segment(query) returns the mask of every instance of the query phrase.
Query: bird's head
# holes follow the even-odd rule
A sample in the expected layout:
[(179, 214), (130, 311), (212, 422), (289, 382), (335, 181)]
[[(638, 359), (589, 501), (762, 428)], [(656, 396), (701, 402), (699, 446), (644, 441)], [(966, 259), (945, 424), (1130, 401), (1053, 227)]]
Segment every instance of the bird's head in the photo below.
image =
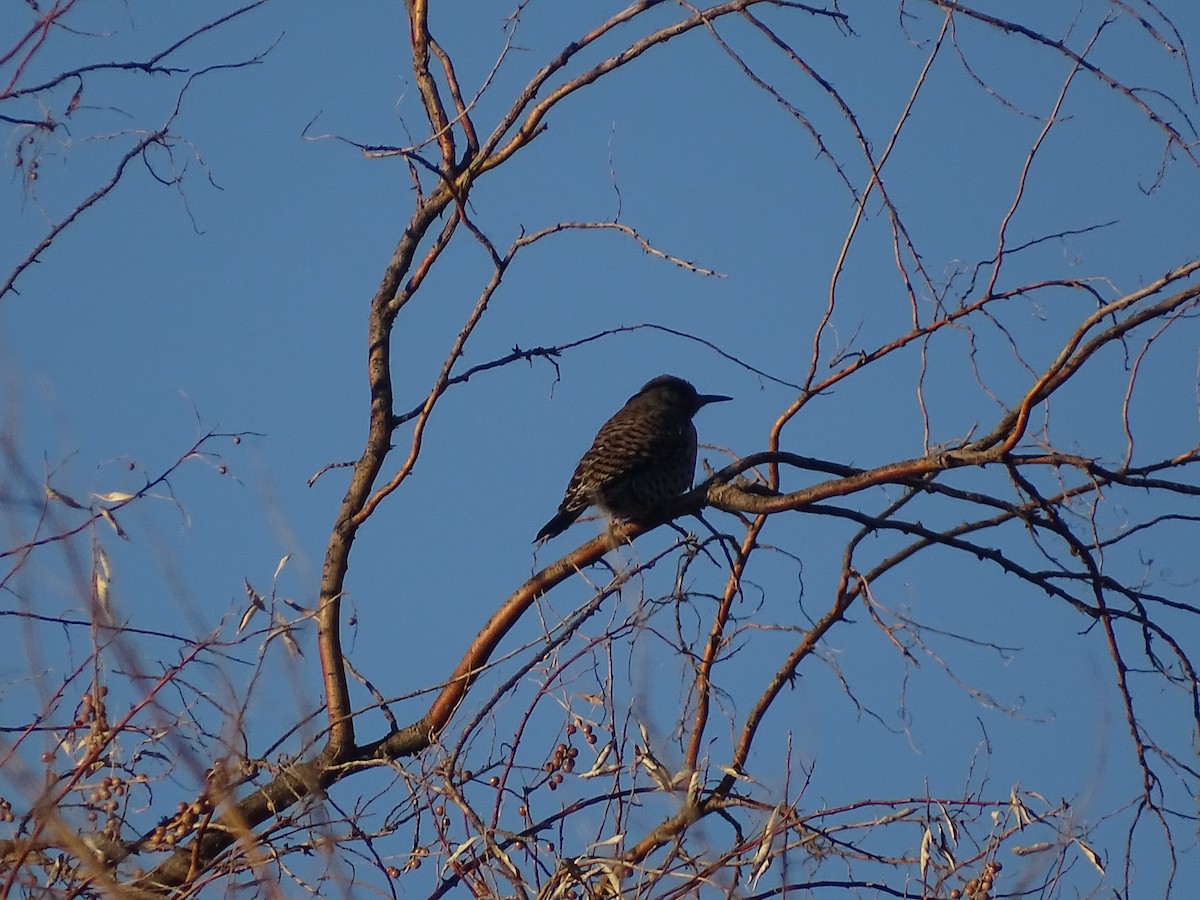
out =
[(648, 402), (661, 403), (686, 410), (689, 416), (695, 415), (698, 410), (709, 403), (726, 401), (733, 398), (723, 395), (699, 394), (691, 383), (674, 375), (663, 374), (646, 383), (631, 400), (643, 398)]

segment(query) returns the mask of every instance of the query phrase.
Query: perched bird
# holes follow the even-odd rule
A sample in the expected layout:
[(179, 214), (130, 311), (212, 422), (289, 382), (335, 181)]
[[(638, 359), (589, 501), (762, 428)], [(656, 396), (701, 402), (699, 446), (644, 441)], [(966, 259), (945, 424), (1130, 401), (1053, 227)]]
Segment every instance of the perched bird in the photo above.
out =
[(699, 395), (691, 383), (671, 375), (662, 375), (646, 383), (625, 405), (600, 428), (590, 449), (582, 457), (567, 487), (556, 515), (537, 533), (536, 542), (558, 535), (574, 522), (587, 507), (594, 505), (616, 519), (637, 521), (659, 514), (668, 502), (688, 490), (692, 485), (697, 453), (697, 434), (691, 418), (706, 404), (732, 399), (723, 395)]

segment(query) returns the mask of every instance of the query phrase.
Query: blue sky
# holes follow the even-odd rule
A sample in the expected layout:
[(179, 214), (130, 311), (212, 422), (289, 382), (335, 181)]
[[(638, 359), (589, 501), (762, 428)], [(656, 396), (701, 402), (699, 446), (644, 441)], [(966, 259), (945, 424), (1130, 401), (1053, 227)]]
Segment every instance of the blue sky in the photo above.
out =
[[(212, 444), (222, 461), (191, 460), (172, 480), (173, 496), (129, 511), (127, 543), (98, 530), (113, 563), (117, 609), (144, 627), (202, 635), (241, 615), (244, 578), (266, 591), (281, 555), (291, 554), (278, 590), (310, 607), (345, 470), (305, 483), (322, 466), (357, 456), (366, 428), (365, 327), (368, 302), (411, 210), (412, 186), (399, 158), (366, 159), (347, 142), (403, 146), (424, 133), (400, 5), (375, 2), (336, 8), (267, 5), (201, 40), (174, 62), (194, 68), (263, 56), (260, 64), (200, 76), (184, 96), (172, 151), (149, 157), (155, 172), (184, 172), (179, 188), (162, 186), (139, 162), (109, 197), (68, 229), (0, 302), (4, 420), (27, 471), (73, 497), (138, 488), (209, 430), (255, 434)], [(786, 383), (802, 380), (836, 260), (853, 215), (853, 199), (802, 127), (741, 73), (706, 34), (657, 50), (557, 109), (544, 136), (474, 190), (470, 209), (498, 246), (553, 222), (621, 218), (664, 250), (722, 274), (711, 278), (675, 268), (615, 234), (568, 232), (522, 252), (466, 351), (469, 366), (523, 347), (559, 345), (610, 328), (651, 322), (695, 335)], [(876, 588), (880, 602), (932, 627), (1019, 649), (1005, 654), (937, 638), (952, 672), (1012, 713), (958, 686), (934, 663), (910, 668), (859, 610), (779, 705), (757, 762), (766, 768), (791, 732), (799, 760), (816, 771), (807, 804), (957, 791), (983, 777), (972, 765), (987, 735), (989, 783), (1001, 797), (1011, 784), (1075, 800), (1081, 820), (1094, 821), (1136, 794), (1137, 784), (1103, 641), (1077, 614), (980, 563), (936, 551)], [(354, 547), (348, 600), (358, 622), (346, 635), (354, 663), (389, 696), (437, 682), (498, 603), (532, 571), (597, 528), (583, 524), (532, 558), (531, 537), (556, 506), (571, 469), (601, 422), (647, 379), (669, 371), (736, 399), (699, 415), (700, 439), (741, 455), (763, 449), (770, 424), (795, 395), (694, 342), (645, 328), (573, 349), (554, 368), (543, 361), (483, 374), (446, 395), (413, 478), (378, 510)], [(1009, 226), (1010, 243), (1113, 224), (1049, 241), (1006, 261), (1000, 287), (1051, 278), (1089, 278), (1109, 300), (1196, 256), (1197, 169), (1176, 152), (1154, 192), (1164, 141), (1126, 98), (1080, 74), (1028, 177), (1027, 197)], [(976, 264), (991, 258), (1028, 149), (1068, 72), (1061, 56), (963, 21), (955, 36), (981, 87), (949, 48), (938, 59), (887, 168), (888, 186), (934, 281), (956, 299)], [(183, 80), (94, 76), (68, 126), (41, 143), (37, 182), (13, 165), (0, 202), (0, 259), (4, 272), (109, 172), (136, 130), (161, 124)], [(803, 15), (763, 14), (844, 97), (877, 153), (886, 143), (942, 22), (933, 7), (910, 5), (909, 39), (897, 32), (897, 15), (849, 4), (853, 37)], [(744, 708), (796, 636), (769, 628), (800, 625), (826, 605), (848, 525), (793, 512), (772, 522), (764, 536), (801, 559), (767, 558), (752, 576), (763, 596), (728, 676)], [(815, 400), (785, 434), (785, 450), (865, 466), (921, 454), (924, 434), (914, 385), (921, 359), (910, 352)], [(490, 270), (481, 248), (465, 239), (439, 265), (393, 336), (398, 412), (422, 400)], [(78, 10), (77, 36), (57, 34), (26, 79), (90, 61), (132, 58), (169, 43), (215, 13), (206, 7), (99, 3)], [(852, 348), (872, 348), (905, 331), (909, 308), (894, 266), (890, 228), (876, 200), (847, 258), (833, 333)], [(1136, 384), (1133, 409), (1144, 460), (1196, 445), (1196, 329), (1188, 323), (1165, 336)], [(1016, 336), (1031, 365), (1045, 364), (1088, 307), (1078, 294), (1048, 292), (1004, 304), (974, 358), (986, 387), (1009, 403), (1030, 383), (999, 326)], [(1058, 446), (1117, 462), (1126, 449), (1118, 411), (1129, 373), (1114, 352), (1068, 390), (1051, 419)], [(933, 444), (988, 430), (999, 411), (975, 377), (965, 334), (949, 332), (930, 345), (925, 391)], [(619, 3), (529, 6), (505, 65), (475, 110), (483, 131), (548, 55)], [(1185, 68), (1124, 14), (1098, 40), (1094, 58), (1129, 83), (1170, 94), (1181, 107), (1144, 95), (1188, 136), (1197, 112)], [(743, 22), (731, 22), (720, 34), (813, 121), (859, 190), (868, 176), (843, 116), (827, 96)], [(472, 91), (502, 50), (506, 5), (442, 3), (432, 23)], [(1196, 597), (1195, 534), (1180, 526), (1113, 565), (1183, 599)], [(85, 599), (54, 551), (36, 557), (0, 604), (57, 614), (83, 611)], [(304, 654), (282, 702), (262, 688), (252, 735), (267, 743), (317, 700), (316, 648), (302, 631)], [(989, 4), (1081, 49), (1109, 4), (1088, 2), (1049, 12), (1040, 4)], [(673, 665), (647, 639), (632, 657), (648, 711), (679, 706)], [(1177, 694), (1148, 687), (1143, 710), (1165, 742), (1187, 754), (1186, 707)], [(6, 707), (26, 677), (22, 637), (9, 630), (0, 676)], [(1190, 2), (1162, 3), (1190, 47), (1200, 39), (1200, 15)], [(8, 502), (7, 542), (23, 541), (36, 506)], [(587, 594), (572, 583), (546, 601), (565, 611)], [(833, 660), (875, 716), (862, 714), (834, 677)], [(954, 473), (948, 483), (1003, 485), (1003, 477)], [(955, 525), (957, 512), (931, 506), (926, 524)], [(2, 151), (11, 160), (27, 130), (12, 128)], [(634, 549), (646, 557), (670, 538), (657, 532)], [(622, 32), (585, 57), (594, 63), (628, 37)], [(87, 649), (82, 633), (66, 638), (65, 659)], [(1196, 875), (1195, 849), (1187, 843), (1180, 861)], [(1174, 623), (1195, 648), (1194, 620)], [(1099, 877), (1077, 871), (1081, 891), (1096, 887)], [(401, 428), (393, 468), (408, 449)], [(1119, 852), (1120, 827), (1102, 833)], [(531, 621), (511, 643), (539, 632)]]

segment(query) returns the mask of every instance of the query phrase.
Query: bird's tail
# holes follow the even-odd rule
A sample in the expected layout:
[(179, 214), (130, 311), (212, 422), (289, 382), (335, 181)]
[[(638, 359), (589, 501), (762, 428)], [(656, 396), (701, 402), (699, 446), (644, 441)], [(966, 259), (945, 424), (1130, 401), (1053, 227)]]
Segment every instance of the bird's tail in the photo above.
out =
[(550, 538), (557, 536), (577, 520), (583, 511), (583, 508), (569, 509), (564, 506), (560, 508), (554, 517), (541, 528), (535, 539), (535, 543), (539, 543)]

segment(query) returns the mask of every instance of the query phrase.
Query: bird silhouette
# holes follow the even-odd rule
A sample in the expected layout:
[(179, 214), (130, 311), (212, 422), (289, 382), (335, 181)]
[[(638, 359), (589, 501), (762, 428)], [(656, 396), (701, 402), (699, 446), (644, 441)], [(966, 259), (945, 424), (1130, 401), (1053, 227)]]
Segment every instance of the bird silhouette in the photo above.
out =
[(595, 506), (618, 520), (639, 521), (658, 515), (670, 501), (692, 486), (697, 453), (697, 434), (692, 419), (704, 405), (732, 399), (728, 396), (699, 394), (691, 383), (672, 375), (662, 375), (646, 383), (625, 405), (600, 428), (589, 450), (583, 455), (567, 487), (557, 512), (536, 535), (537, 542), (556, 536), (572, 524), (588, 506)]

